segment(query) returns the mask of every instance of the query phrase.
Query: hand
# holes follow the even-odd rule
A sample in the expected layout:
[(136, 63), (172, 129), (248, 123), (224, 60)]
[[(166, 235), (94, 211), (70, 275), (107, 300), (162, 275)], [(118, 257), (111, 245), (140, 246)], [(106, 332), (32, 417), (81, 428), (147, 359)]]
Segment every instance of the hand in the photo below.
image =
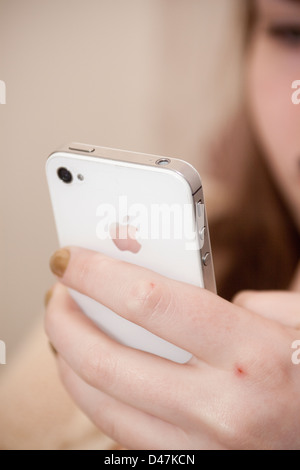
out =
[[(300, 337), (300, 294), (287, 292), (241, 293), (235, 299), (233, 304), (203, 289), (168, 279), (146, 269), (110, 258), (101, 254), (73, 247), (55, 255), (56, 263), (63, 252), (68, 263), (66, 269), (55, 270), (61, 275), (47, 308), (46, 330), (51, 342), (58, 352), (57, 361), (62, 380), (75, 401), (83, 410), (104, 432), (127, 448), (136, 449), (300, 449), (300, 367), (292, 364), (292, 343)], [(118, 314), (192, 353), (193, 357), (189, 363), (181, 365), (156, 356), (120, 345), (108, 337), (87, 318), (69, 295), (65, 286), (75, 289), (95, 299)]]

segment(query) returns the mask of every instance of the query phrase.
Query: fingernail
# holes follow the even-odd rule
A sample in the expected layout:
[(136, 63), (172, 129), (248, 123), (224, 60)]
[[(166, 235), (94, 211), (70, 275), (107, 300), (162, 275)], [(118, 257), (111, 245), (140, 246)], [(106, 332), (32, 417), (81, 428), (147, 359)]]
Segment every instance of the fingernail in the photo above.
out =
[(49, 344), (50, 349), (55, 356), (57, 356), (57, 352), (55, 348), (54, 347), (50, 341)]
[(46, 308), (52, 296), (53, 290), (53, 288), (50, 288), (46, 293), (44, 299), (44, 303)]
[(50, 268), (53, 273), (59, 277), (62, 277), (64, 274), (68, 265), (70, 257), (70, 253), (68, 249), (61, 249), (59, 250), (58, 250), (51, 256), (50, 261)]

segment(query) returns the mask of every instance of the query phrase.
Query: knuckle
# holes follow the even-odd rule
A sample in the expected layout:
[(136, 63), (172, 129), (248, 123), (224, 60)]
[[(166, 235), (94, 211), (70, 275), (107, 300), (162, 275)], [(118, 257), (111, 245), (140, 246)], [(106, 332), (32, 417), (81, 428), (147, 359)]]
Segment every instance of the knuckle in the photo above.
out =
[[(227, 418), (226, 429), (223, 436), (230, 449), (243, 449), (247, 450), (252, 449), (262, 450), (267, 448), (271, 450), (272, 446), (276, 444), (276, 440), (281, 443), (286, 432), (284, 429), (286, 423), (290, 423), (294, 420), (293, 415), (295, 411), (294, 405), (291, 405), (291, 395), (287, 389), (285, 389), (285, 399), (280, 399), (278, 393), (262, 392), (259, 399), (254, 400), (252, 394), (246, 393), (243, 398), (235, 396), (235, 402), (229, 405), (230, 409), (227, 413)], [(281, 428), (274, 428), (274, 423), (283, 423)], [(262, 402), (265, 406), (260, 406)]]
[(89, 384), (96, 387), (108, 389), (112, 388), (114, 385), (116, 375), (114, 372), (115, 368), (115, 364), (109, 352), (104, 350), (104, 348), (99, 346), (100, 345), (96, 343), (88, 346), (85, 352), (81, 358), (79, 365), (79, 373), (83, 380)]
[(105, 403), (105, 411), (103, 414), (103, 409), (98, 409), (96, 421), (97, 420), (100, 428), (105, 434), (115, 441), (120, 443), (122, 439), (122, 434), (120, 425), (119, 421), (115, 419), (115, 410), (116, 406), (114, 401), (107, 400)]
[(117, 259), (102, 255), (103, 254), (97, 253), (95, 255), (95, 262), (97, 265), (99, 272), (101, 272), (101, 276), (104, 273), (109, 272), (113, 266), (120, 266), (125, 263), (124, 262)]
[(94, 285), (97, 280), (103, 278), (103, 273), (107, 273), (111, 268), (111, 266), (117, 261), (113, 259), (102, 255), (95, 253), (91, 256), (86, 256), (78, 260), (78, 264), (73, 271), (77, 274), (77, 280), (81, 287), (81, 288), (85, 289), (89, 288), (90, 285)]
[[(262, 393), (267, 390), (271, 393), (279, 391), (284, 383), (289, 383), (291, 379), (291, 366), (289, 334), (280, 326), (275, 326), (267, 332), (268, 336), (264, 335), (257, 344), (255, 350), (248, 350), (243, 359), (241, 366), (245, 373), (245, 376), (239, 375), (239, 377), (244, 377), (247, 381), (258, 393)], [(234, 373), (237, 377), (236, 370), (234, 367)]]
[[(233, 409), (233, 412), (230, 418), (230, 424), (227, 429), (227, 441), (231, 449), (246, 449), (250, 447), (256, 441), (255, 436), (257, 432), (257, 413), (255, 409), (249, 403), (241, 403)], [(257, 442), (254, 446), (258, 446)]]
[(274, 331), (272, 338), (273, 342), (266, 342), (266, 346), (262, 348), (258, 365), (258, 381), (264, 385), (268, 385), (268, 389), (280, 389), (283, 383), (289, 383), (290, 379), (291, 365), (288, 334), (281, 330), (279, 334)]
[(146, 280), (139, 280), (131, 287), (126, 300), (126, 305), (128, 312), (134, 316), (136, 315), (148, 318), (152, 318), (157, 315), (161, 316), (168, 311), (171, 301), (170, 292), (166, 285)]
[[(258, 421), (257, 404), (257, 400), (254, 400), (251, 392), (245, 391), (241, 395), (241, 388), (232, 389), (232, 385), (229, 382), (224, 388), (224, 394), (218, 409), (218, 413), (216, 417), (218, 424), (218, 439), (222, 442), (226, 443), (226, 447), (230, 450), (243, 449), (247, 449), (255, 444), (255, 447), (259, 446), (259, 442), (255, 442), (257, 433), (259, 428)], [(265, 414), (263, 409), (262, 414), (264, 419)]]

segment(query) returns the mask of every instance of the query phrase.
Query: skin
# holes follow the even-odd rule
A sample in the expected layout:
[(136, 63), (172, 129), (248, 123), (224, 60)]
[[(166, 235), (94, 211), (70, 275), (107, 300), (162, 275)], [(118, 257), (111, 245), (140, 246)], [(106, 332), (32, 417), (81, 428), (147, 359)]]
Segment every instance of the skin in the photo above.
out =
[[(257, 135), (263, 145), (269, 167), (274, 176), (280, 190), (289, 207), (300, 230), (300, 193), (299, 189), (300, 175), (300, 105), (294, 105), (291, 99), (293, 82), (300, 79), (300, 0), (256, 0), (258, 17), (252, 38), (248, 62), (248, 100), (253, 122)], [(275, 34), (270, 33), (270, 29), (276, 25), (287, 27), (285, 32)], [(292, 40), (288, 27), (293, 26), (298, 29), (298, 35)]]
[[(46, 330), (52, 344), (58, 352), (57, 364), (63, 382), (75, 401), (102, 430), (127, 448), (136, 449), (300, 449), (300, 367), (292, 363), (292, 343), (300, 338), (300, 296), (299, 275), (294, 278), (293, 290), (282, 292), (240, 292), (231, 303), (205, 290), (171, 280), (143, 268), (109, 258), (101, 254), (75, 247), (69, 247), (70, 258), (66, 271), (55, 286), (47, 308)], [(254, 124), (266, 151), (268, 163), (282, 193), (300, 226), (300, 208), (298, 160), (300, 156), (300, 107), (291, 104), (291, 82), (300, 78), (300, 43), (292, 46), (284, 40), (269, 34), (270, 22), (288, 20), (300, 25), (300, 2), (285, 0), (258, 0), (256, 4), (259, 14), (249, 51), (248, 74), (248, 90)], [(86, 318), (68, 294), (66, 285), (93, 298), (122, 316), (144, 327), (154, 333), (193, 353), (193, 358), (188, 364), (180, 365), (118, 344), (104, 334)]]

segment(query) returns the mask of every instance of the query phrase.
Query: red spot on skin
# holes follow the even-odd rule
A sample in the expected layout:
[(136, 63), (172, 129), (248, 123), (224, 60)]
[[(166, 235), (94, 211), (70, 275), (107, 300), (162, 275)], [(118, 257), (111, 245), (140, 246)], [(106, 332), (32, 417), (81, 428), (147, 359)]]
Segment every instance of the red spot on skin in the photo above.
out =
[(239, 377), (242, 377), (246, 375), (246, 373), (244, 369), (239, 365), (236, 365), (235, 368), (235, 375)]
[(154, 283), (150, 283), (151, 288), (153, 289), (155, 286), (155, 284)]

